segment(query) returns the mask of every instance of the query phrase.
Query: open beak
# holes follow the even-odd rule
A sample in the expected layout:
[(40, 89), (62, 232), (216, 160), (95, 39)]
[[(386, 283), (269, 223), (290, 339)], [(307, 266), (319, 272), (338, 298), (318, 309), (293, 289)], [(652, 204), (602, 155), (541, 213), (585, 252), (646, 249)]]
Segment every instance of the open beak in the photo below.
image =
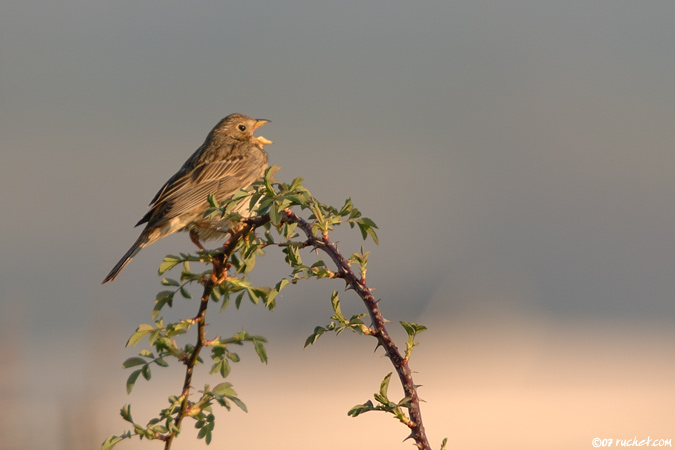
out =
[[(273, 144), (273, 141), (267, 139), (262, 136), (256, 136), (255, 139), (262, 145), (268, 145)], [(271, 121), (264, 119), (257, 119), (255, 124), (254, 127), (254, 131), (260, 127)]]
[(259, 127), (264, 125), (270, 122), (269, 120), (263, 119), (256, 119), (256, 124), (255, 122), (254, 129), (260, 128)]

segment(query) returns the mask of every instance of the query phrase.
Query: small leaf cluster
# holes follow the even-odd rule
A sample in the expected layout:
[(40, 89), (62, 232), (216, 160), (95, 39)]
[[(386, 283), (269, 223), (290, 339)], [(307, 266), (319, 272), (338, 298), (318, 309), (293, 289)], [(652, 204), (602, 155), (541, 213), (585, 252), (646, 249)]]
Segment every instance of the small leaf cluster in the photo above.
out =
[[(210, 263), (214, 255), (208, 252), (201, 252), (198, 256), (183, 254), (178, 256), (170, 255), (163, 260), (159, 270), (160, 276), (182, 263), (180, 279), (163, 278), (161, 284), (176, 289), (160, 291), (156, 296), (152, 312), (153, 322), (140, 324), (127, 341), (127, 347), (132, 347), (147, 339), (150, 348), (141, 349), (137, 356), (130, 357), (123, 363), (122, 368), (133, 369), (126, 382), (127, 393), (131, 393), (140, 376), (149, 381), (152, 375), (151, 366), (168, 367), (171, 358), (188, 366), (196, 347), (189, 343), (179, 344), (179, 338), (198, 324), (198, 320), (192, 318), (182, 319), (167, 324), (160, 315), (165, 307), (172, 307), (176, 294), (187, 300), (193, 299), (187, 285), (201, 283), (211, 271), (196, 273), (191, 271), (190, 262)], [(122, 418), (133, 425), (133, 429), (118, 436), (111, 436), (103, 444), (103, 449), (109, 449), (122, 440), (135, 436), (152, 440), (166, 440), (169, 435), (179, 435), (180, 427), (176, 425), (181, 406), (186, 400), (185, 394), (169, 397), (169, 406), (163, 409), (144, 426), (132, 420), (130, 406), (126, 405), (121, 411)], [(246, 406), (238, 397), (231, 384), (223, 381), (212, 389), (207, 384), (201, 392), (201, 396), (194, 401), (187, 401), (188, 407), (186, 416), (194, 419), (199, 437), (210, 443), (216, 420), (211, 407), (215, 403), (229, 410), (232, 403), (247, 412)], [(218, 337), (205, 341), (203, 345), (211, 349), (211, 374), (219, 374), (224, 379), (231, 373), (231, 363), (239, 362), (241, 358), (233, 349), (247, 343), (251, 344), (261, 362), (267, 363), (266, 338), (242, 330), (228, 338)], [(257, 304), (262, 297), (269, 308), (274, 296), (286, 284), (282, 283), (272, 288), (257, 288), (246, 281), (245, 275), (229, 277), (227, 283), (215, 289), (210, 299), (214, 302), (222, 301), (221, 310), (225, 310), (230, 294), (237, 294), (237, 308), (244, 294)], [(249, 262), (246, 257), (239, 255), (241, 273)], [(203, 362), (201, 358), (196, 358), (195, 365)]]
[(400, 323), (407, 333), (408, 337), (406, 344), (406, 349), (404, 358), (407, 360), (409, 359), (413, 348), (419, 344), (415, 339), (418, 334), (426, 330), (428, 327), (412, 322), (407, 322), (401, 321)]
[[(374, 394), (374, 399), (377, 403), (376, 405), (370, 400), (362, 404), (357, 405), (348, 411), (348, 415), (355, 417), (363, 413), (371, 411), (382, 411), (393, 414), (395, 418), (408, 426), (411, 426), (411, 421), (403, 412), (401, 408), (408, 408), (410, 405), (410, 397), (406, 397), (396, 402), (392, 402), (388, 397), (388, 387), (392, 373), (388, 373), (381, 383), (379, 391)], [(405, 360), (409, 359), (413, 348), (419, 344), (415, 339), (418, 334), (426, 330), (426, 326), (411, 322), (405, 322), (401, 321), (400, 323), (408, 335), (408, 339), (406, 345)]]
[[(172, 418), (175, 413), (180, 407), (181, 402), (179, 398), (169, 397), (170, 406), (161, 411), (159, 417), (150, 420), (146, 426), (142, 426), (134, 421), (131, 414), (131, 405), (126, 405), (121, 408), (120, 413), (121, 417), (132, 425), (133, 429), (126, 432), (118, 436), (114, 435), (107, 438), (102, 445), (102, 450), (109, 450), (124, 439), (128, 439), (137, 436), (141, 439), (156, 440), (162, 440), (167, 433), (179, 433)], [(166, 419), (162, 424), (162, 417)]]
[(312, 230), (326, 236), (329, 231), (333, 230), (335, 226), (345, 223), (349, 224), (351, 228), (358, 226), (364, 240), (369, 236), (376, 244), (380, 242), (376, 233), (377, 225), (370, 219), (362, 216), (361, 212), (353, 205), (349, 197), (340, 209), (338, 209), (332, 206), (323, 204), (315, 200), (308, 206), (312, 213), (309, 219), (312, 220)]
[(129, 358), (123, 363), (122, 367), (124, 368), (141, 367), (134, 370), (129, 376), (126, 383), (127, 393), (130, 394), (138, 378), (142, 373), (144, 379), (149, 381), (151, 377), (151, 372), (150, 365), (154, 363), (161, 367), (168, 367), (168, 362), (162, 357), (156, 357), (150, 350), (144, 349), (139, 353), (139, 356)]
[(331, 303), (334, 313), (331, 317), (332, 321), (326, 326), (315, 326), (313, 333), (305, 340), (305, 347), (315, 343), (321, 335), (329, 331), (334, 331), (338, 335), (348, 329), (358, 334), (365, 334), (367, 335), (375, 333), (372, 329), (364, 324), (363, 319), (365, 313), (353, 315), (348, 319), (342, 314), (339, 297), (337, 291), (333, 291), (331, 298)]
[(215, 417), (212, 410), (212, 405), (214, 401), (229, 411), (231, 408), (231, 403), (233, 403), (246, 413), (248, 411), (244, 403), (238, 398), (236, 393), (229, 382), (221, 382), (212, 389), (207, 384), (201, 392), (201, 398), (190, 407), (188, 411), (188, 417), (192, 418), (196, 421), (195, 426), (199, 431), (197, 435), (199, 439), (204, 439), (207, 444), (210, 444), (212, 437), (212, 433), (215, 426)]
[[(240, 190), (224, 202), (218, 204), (213, 196), (209, 196), (210, 208), (206, 211), (205, 216), (228, 217), (234, 221), (241, 221), (242, 217), (234, 211), (240, 210), (243, 204), (260, 216), (269, 215), (270, 225), (277, 229), (284, 241), (288, 241), (297, 236), (294, 232), (296, 224), (291, 224), (284, 220), (284, 212), (290, 208), (297, 207), (301, 210), (310, 212), (308, 219), (311, 223), (313, 232), (319, 232), (324, 235), (338, 226), (347, 223), (351, 228), (358, 227), (364, 240), (369, 237), (378, 244), (377, 225), (369, 218), (363, 217), (361, 212), (353, 205), (351, 199), (347, 199), (342, 207), (338, 208), (319, 202), (302, 183), (302, 178), (297, 177), (290, 183), (279, 182), (273, 175), (279, 170), (279, 166), (272, 166), (266, 170), (264, 178), (252, 184), (249, 188)], [(272, 237), (268, 234), (269, 243), (273, 241)]]
[(392, 374), (391, 372), (386, 375), (380, 385), (380, 388), (378, 392), (374, 394), (374, 398), (378, 404), (374, 404), (370, 399), (366, 403), (357, 405), (350, 409), (348, 413), (349, 416), (355, 417), (365, 412), (372, 411), (382, 411), (393, 414), (397, 419), (408, 426), (410, 426), (410, 420), (403, 411), (402, 408), (409, 408), (411, 399), (406, 397), (397, 402), (391, 401), (388, 397), (388, 388)]
[[(256, 257), (265, 253), (263, 249), (269, 244), (252, 233), (248, 238), (248, 242), (240, 244), (236, 253), (231, 256), (230, 263), (235, 270), (227, 277), (224, 283), (215, 286), (211, 294), (211, 300), (217, 303), (221, 302), (221, 311), (225, 310), (229, 305), (230, 298), (234, 296), (236, 309), (239, 309), (244, 298), (248, 299), (254, 304), (262, 303), (267, 309), (273, 309), (276, 305), (275, 298), (290, 282), (284, 278), (271, 287), (265, 286), (256, 286), (247, 280), (248, 273), (254, 268)], [(206, 277), (210, 276), (211, 270), (198, 273), (191, 272), (189, 262), (196, 261), (203, 263), (210, 263), (218, 251), (200, 251), (199, 256), (182, 254), (178, 256), (170, 255), (165, 257), (160, 267), (159, 274), (162, 275), (179, 264), (183, 264), (180, 281), (170, 278), (163, 278), (162, 284), (176, 287), (175, 291), (163, 291), (157, 294), (153, 315), (154, 319), (164, 306), (172, 306), (175, 295), (179, 293), (186, 299), (193, 298), (184, 285), (195, 282), (203, 282)]]
[[(248, 293), (252, 301), (256, 297), (264, 298), (267, 306), (274, 306), (274, 297), (288, 284), (311, 278), (321, 279), (341, 277), (322, 259), (317, 257), (311, 264), (305, 264), (301, 255), (301, 250), (313, 244), (301, 239), (295, 222), (287, 220), (287, 211), (296, 208), (307, 213), (312, 232), (317, 236), (327, 236), (328, 232), (341, 225), (348, 224), (351, 228), (358, 227), (364, 240), (370, 238), (378, 244), (377, 227), (374, 221), (362, 214), (348, 198), (340, 208), (321, 203), (302, 185), (302, 178), (296, 178), (290, 183), (279, 182), (274, 176), (279, 166), (273, 166), (267, 169), (265, 177), (248, 188), (237, 191), (233, 196), (219, 204), (213, 196), (209, 196), (210, 208), (204, 213), (205, 217), (228, 218), (236, 224), (267, 216), (270, 220), (261, 224), (265, 235), (258, 237), (254, 231), (240, 243), (236, 253), (232, 255), (231, 261), (237, 272), (246, 274), (254, 267), (255, 257), (264, 254), (264, 249), (269, 246), (276, 246), (281, 248), (285, 261), (293, 268), (289, 279), (280, 280), (275, 287), (259, 295)], [(361, 248), (361, 252), (351, 255), (349, 262), (358, 264), (361, 274), (365, 276), (368, 253)], [(254, 211), (256, 215), (252, 218), (244, 218), (236, 212), (247, 208)], [(238, 304), (245, 293), (241, 292), (236, 298)], [(231, 288), (235, 282), (228, 280)]]
[(230, 338), (225, 339), (217, 337), (208, 343), (211, 348), (211, 360), (214, 361), (208, 374), (220, 374), (224, 379), (228, 376), (231, 370), (230, 362), (236, 363), (240, 361), (239, 355), (231, 350), (231, 345), (237, 345), (242, 346), (246, 342), (252, 343), (255, 351), (262, 363), (267, 363), (267, 353), (264, 345), (267, 341), (265, 337), (249, 335), (245, 330), (241, 331)]

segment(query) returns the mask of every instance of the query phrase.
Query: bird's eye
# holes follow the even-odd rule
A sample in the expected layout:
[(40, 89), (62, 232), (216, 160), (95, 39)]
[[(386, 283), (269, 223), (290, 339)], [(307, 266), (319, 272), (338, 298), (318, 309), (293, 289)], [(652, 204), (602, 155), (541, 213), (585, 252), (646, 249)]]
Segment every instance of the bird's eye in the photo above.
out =
[(246, 130), (246, 126), (242, 124), (243, 125), (240, 125), (238, 126), (239, 130), (243, 132), (244, 131)]

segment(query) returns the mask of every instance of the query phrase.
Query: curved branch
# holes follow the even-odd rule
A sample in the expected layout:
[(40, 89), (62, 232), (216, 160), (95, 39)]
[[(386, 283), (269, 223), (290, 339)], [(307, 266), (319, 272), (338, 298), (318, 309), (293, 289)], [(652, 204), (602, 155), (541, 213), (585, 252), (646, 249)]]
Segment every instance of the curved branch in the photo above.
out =
[(424, 428), (421, 415), (420, 401), (407, 358), (402, 356), (388, 332), (385, 325), (385, 320), (380, 310), (378, 302), (372, 294), (371, 290), (367, 285), (364, 277), (359, 277), (352, 271), (349, 263), (339, 251), (334, 243), (330, 241), (328, 235), (324, 233), (321, 237), (317, 237), (313, 231), (310, 223), (295, 214), (289, 208), (283, 211), (286, 222), (296, 224), (304, 232), (312, 246), (325, 252), (336, 265), (341, 278), (357, 293), (364, 303), (372, 320), (374, 332), (372, 335), (376, 337), (379, 345), (383, 347), (387, 356), (392, 363), (398, 375), (404, 390), (405, 396), (410, 399), (408, 410), (409, 409), (410, 420), (407, 424), (411, 430), (410, 437), (414, 439), (417, 447), (423, 450), (431, 450)]

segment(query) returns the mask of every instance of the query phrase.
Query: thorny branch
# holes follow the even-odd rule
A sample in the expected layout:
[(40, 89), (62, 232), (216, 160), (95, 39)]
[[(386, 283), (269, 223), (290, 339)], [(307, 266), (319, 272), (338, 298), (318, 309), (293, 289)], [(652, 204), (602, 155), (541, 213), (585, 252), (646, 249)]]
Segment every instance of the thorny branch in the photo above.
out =
[[(251, 220), (244, 220), (239, 228), (232, 233), (219, 252), (214, 255), (212, 260), (213, 270), (210, 276), (203, 281), (204, 288), (197, 315), (193, 320), (197, 323), (198, 328), (197, 335), (197, 341), (189, 357), (186, 361), (186, 371), (181, 395), (182, 401), (175, 425), (178, 430), (184, 418), (188, 415), (191, 404), (189, 398), (194, 368), (197, 362), (202, 348), (207, 344), (205, 326), (206, 311), (211, 294), (216, 287), (226, 282), (227, 278), (228, 261), (240, 240), (249, 234), (251, 230), (269, 221), (269, 215), (264, 215)], [(171, 433), (164, 437), (165, 445), (164, 449), (169, 450), (177, 434)]]
[[(410, 399), (408, 408), (410, 421), (405, 422), (411, 430), (410, 438), (414, 439), (418, 448), (422, 450), (431, 450), (422, 421), (420, 406), (420, 401), (407, 358), (402, 356), (385, 325), (386, 321), (380, 310), (378, 302), (367, 285), (364, 277), (357, 276), (351, 268), (349, 263), (326, 234), (316, 235), (312, 230), (311, 224), (287, 208), (283, 213), (283, 221), (297, 224), (307, 237), (306, 245), (324, 251), (337, 266), (336, 276), (343, 279), (357, 294), (363, 300), (373, 323), (373, 335), (378, 341), (378, 345), (382, 347), (395, 368), (404, 390), (405, 396)], [(244, 219), (239, 229), (231, 235), (220, 251), (213, 258), (213, 271), (210, 277), (204, 281), (204, 289), (201, 299), (198, 314), (194, 319), (198, 326), (197, 342), (186, 363), (186, 372), (182, 392), (182, 404), (176, 420), (176, 428), (180, 427), (182, 420), (188, 415), (190, 406), (189, 396), (191, 388), (192, 374), (201, 350), (207, 343), (205, 336), (205, 317), (209, 299), (214, 288), (227, 281), (228, 260), (234, 251), (240, 239), (244, 238), (253, 230), (268, 223), (271, 217), (267, 214), (251, 219)], [(175, 434), (169, 434), (165, 440), (165, 450), (170, 450)]]
[(382, 346), (396, 370), (404, 390), (405, 396), (410, 399), (409, 406), (410, 420), (407, 424), (411, 431), (410, 438), (414, 439), (417, 447), (423, 450), (432, 450), (427, 438), (421, 416), (420, 401), (407, 358), (403, 357), (386, 329), (385, 320), (380, 310), (378, 302), (372, 294), (371, 290), (367, 285), (364, 277), (358, 277), (352, 270), (349, 263), (339, 251), (334, 243), (330, 241), (328, 235), (324, 232), (319, 238), (312, 230), (311, 224), (294, 213), (289, 208), (283, 211), (285, 219), (288, 223), (296, 223), (305, 234), (312, 247), (321, 250), (327, 254), (337, 266), (339, 276), (357, 293), (364, 303), (373, 322), (374, 336), (378, 339), (378, 346)]
[[(196, 258), (190, 255), (167, 256), (160, 268), (161, 275), (181, 261), (185, 263), (187, 282), (182, 284), (175, 280), (165, 279), (162, 284), (178, 286), (183, 297), (190, 298), (183, 290), (184, 284), (198, 281), (204, 286), (196, 317), (165, 326), (160, 319), (153, 325), (142, 324), (127, 343), (134, 345), (146, 335), (161, 354), (157, 358), (148, 349), (141, 352), (140, 357), (129, 358), (122, 367), (144, 366), (133, 371), (126, 383), (129, 392), (139, 375), (150, 378), (149, 364), (155, 362), (165, 367), (164, 355), (175, 357), (186, 366), (181, 395), (168, 398), (172, 406), (161, 411), (165, 424), (158, 418), (151, 419), (146, 429), (132, 421), (129, 404), (121, 409), (122, 418), (134, 425), (134, 430), (119, 436), (110, 436), (103, 444), (104, 450), (110, 450), (115, 444), (134, 435), (164, 441), (164, 450), (170, 450), (185, 418), (195, 418), (200, 437), (209, 443), (214, 423), (210, 408), (215, 393), (206, 387), (201, 400), (191, 402), (193, 373), (204, 347), (223, 345), (221, 338), (206, 340), (206, 311), (213, 294), (229, 295), (231, 286), (235, 286), (235, 293), (245, 289), (254, 304), (263, 297), (267, 307), (273, 306), (274, 298), (284, 286), (304, 278), (339, 278), (361, 298), (373, 323), (368, 327), (361, 320), (364, 314), (355, 315), (348, 322), (341, 314), (336, 292), (332, 300), (336, 314), (334, 319), (358, 332), (375, 337), (394, 367), (406, 396), (399, 403), (389, 402), (386, 393), (391, 373), (382, 381), (380, 393), (374, 396), (379, 405), (375, 406), (369, 401), (350, 410), (349, 415), (355, 416), (363, 412), (377, 410), (390, 412), (410, 429), (410, 436), (420, 450), (431, 450), (422, 421), (419, 398), (408, 361), (416, 333), (426, 328), (417, 324), (401, 322), (409, 337), (405, 352), (400, 352), (388, 331), (377, 300), (366, 282), (366, 263), (368, 252), (355, 253), (347, 260), (327, 234), (336, 224), (347, 223), (352, 227), (358, 226), (364, 238), (369, 234), (377, 244), (376, 225), (368, 218), (364, 218), (348, 198), (341, 210), (317, 202), (297, 177), (290, 185), (275, 182), (272, 175), (279, 167), (272, 167), (266, 172), (264, 180), (247, 191), (237, 191), (228, 202), (218, 205), (211, 194), (208, 199), (211, 206), (205, 214), (230, 214), (236, 223), (224, 245), (218, 251), (205, 253)], [(287, 262), (293, 267), (293, 280), (283, 279), (273, 288), (254, 288), (246, 280), (246, 272), (253, 268), (256, 254), (263, 254), (266, 246), (283, 247)], [(321, 259), (309, 268), (303, 264), (297, 251), (308, 247), (327, 254), (337, 269), (329, 270)], [(197, 324), (197, 339), (193, 348), (178, 349), (171, 336)], [(256, 205), (261, 215), (247, 218), (236, 217), (229, 205), (238, 201)], [(225, 396), (246, 411), (245, 407), (228, 383), (221, 383), (217, 402), (229, 409)], [(197, 260), (211, 262), (213, 269), (201, 274), (191, 274), (186, 262)], [(165, 303), (170, 306), (175, 292), (158, 293), (153, 319)], [(326, 330), (342, 331), (332, 323), (327, 327), (317, 327), (306, 343), (311, 343)], [(311, 210), (310, 219), (304, 219), (291, 210), (290, 206), (299, 206), (304, 210)], [(284, 236), (280, 243), (269, 234), (271, 226)], [(264, 240), (254, 234), (259, 227), (266, 228)], [(228, 270), (232, 264), (237, 268), (237, 274), (228, 278)], [(266, 360), (263, 348), (255, 346), (261, 360)], [(212, 371), (220, 365), (223, 378), (223, 359), (214, 365)], [(303, 233), (307, 239), (300, 241), (293, 240)], [(237, 306), (245, 293), (237, 295)], [(352, 268), (353, 263), (361, 267), (355, 272)], [(445, 449), (446, 439), (442, 443), (441, 450)], [(216, 361), (220, 356), (211, 356)]]

